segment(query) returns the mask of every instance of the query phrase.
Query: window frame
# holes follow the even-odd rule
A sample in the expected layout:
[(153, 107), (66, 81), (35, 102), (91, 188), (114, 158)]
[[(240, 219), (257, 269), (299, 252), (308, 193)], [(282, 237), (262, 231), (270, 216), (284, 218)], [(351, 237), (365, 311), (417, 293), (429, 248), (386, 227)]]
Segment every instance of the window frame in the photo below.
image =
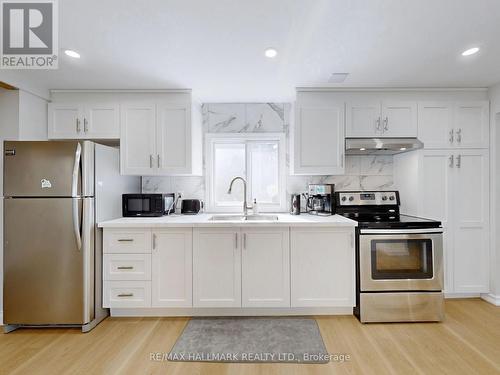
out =
[[(208, 212), (236, 212), (234, 213), (242, 212), (242, 206), (239, 204), (235, 206), (219, 206), (215, 200), (215, 193), (213, 176), (215, 176), (213, 162), (215, 154), (214, 151), (215, 144), (228, 143), (226, 144), (240, 143), (273, 141), (278, 143), (278, 174), (279, 204), (266, 204), (258, 202), (259, 206), (259, 212), (287, 212), (286, 202), (286, 138), (284, 133), (205, 133), (205, 154), (206, 172), (205, 176), (206, 194), (205, 200)], [(247, 190), (247, 201), (249, 205), (253, 204), (251, 188), (251, 171), (246, 171), (248, 181)], [(248, 166), (248, 151), (246, 151), (246, 169)]]

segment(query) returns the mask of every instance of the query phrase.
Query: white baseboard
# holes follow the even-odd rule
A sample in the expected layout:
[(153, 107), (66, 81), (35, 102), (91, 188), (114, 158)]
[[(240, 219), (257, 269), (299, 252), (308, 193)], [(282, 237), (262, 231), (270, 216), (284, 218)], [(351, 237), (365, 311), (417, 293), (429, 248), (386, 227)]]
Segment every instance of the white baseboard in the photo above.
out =
[(180, 317), (203, 316), (281, 316), (314, 315), (353, 315), (353, 307), (319, 307), (315, 308), (111, 308), (111, 316), (116, 317)]
[(496, 306), (500, 306), (500, 296), (496, 295), (494, 295), (490, 293), (491, 294), (481, 294), (481, 298), (486, 301)]
[(449, 292), (445, 292), (444, 295), (445, 299), (464, 298), (479, 298), (481, 295), (478, 293), (461, 293)]

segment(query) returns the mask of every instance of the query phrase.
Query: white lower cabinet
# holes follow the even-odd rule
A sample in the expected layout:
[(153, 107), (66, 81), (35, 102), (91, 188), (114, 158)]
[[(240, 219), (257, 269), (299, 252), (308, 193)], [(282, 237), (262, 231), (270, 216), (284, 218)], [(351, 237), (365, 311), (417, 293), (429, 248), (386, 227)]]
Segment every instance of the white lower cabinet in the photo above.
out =
[(167, 228), (169, 229), (153, 230), (152, 269), (152, 307), (192, 307), (192, 228)]
[(241, 257), (240, 232), (238, 228), (194, 228), (193, 237), (193, 305), (196, 307), (241, 307)]
[(354, 305), (354, 227), (268, 227), (214, 227), (144, 228), (104, 229), (103, 266), (103, 307), (124, 309), (146, 308), (258, 308), (323, 307), (350, 307)]
[(241, 230), (242, 236), (242, 307), (290, 307), (290, 265), (289, 228), (249, 228)]
[(103, 269), (103, 278), (105, 281), (120, 280), (151, 280), (151, 254), (103, 254), (103, 263), (105, 266)]
[(140, 228), (136, 229), (132, 228), (127, 228), (123, 229), (106, 229), (103, 233), (103, 247), (104, 253), (116, 253), (121, 254), (128, 253), (132, 253), (136, 254), (141, 253), (151, 253), (151, 230)]
[(296, 228), (292, 227), (290, 239), (291, 243), (291, 307), (322, 307), (355, 306), (355, 269), (354, 228), (339, 229), (335, 228)]
[(478, 293), (489, 292), (489, 265), (489, 173), (488, 150), (480, 149), (457, 149), (455, 150), (422, 150), (416, 159), (417, 165), (409, 165), (403, 164), (401, 168), (417, 168), (418, 174), (418, 184), (415, 194), (418, 203), (416, 215), (442, 221), (444, 239), (445, 293)]
[(103, 308), (140, 308), (151, 307), (151, 281), (125, 281), (122, 280), (118, 281), (103, 281)]
[(454, 278), (454, 291), (462, 293), (480, 293), (489, 291), (489, 173), (488, 150), (460, 150), (455, 157), (455, 177), (453, 203), (454, 213), (453, 217), (454, 223), (454, 252), (453, 256)]

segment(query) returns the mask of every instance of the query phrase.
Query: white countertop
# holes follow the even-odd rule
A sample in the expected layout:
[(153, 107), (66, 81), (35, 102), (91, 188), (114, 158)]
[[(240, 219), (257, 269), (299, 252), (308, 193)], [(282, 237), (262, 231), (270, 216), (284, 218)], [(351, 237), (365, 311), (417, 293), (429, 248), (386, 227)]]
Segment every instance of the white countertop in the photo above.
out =
[(229, 221), (213, 221), (209, 219), (213, 216), (222, 214), (204, 213), (195, 215), (174, 215), (158, 217), (129, 217), (100, 222), (98, 226), (102, 228), (123, 228), (146, 227), (247, 227), (292, 226), (301, 226), (346, 227), (357, 226), (357, 222), (344, 217), (340, 215), (324, 216), (318, 216), (305, 213), (298, 215), (292, 215), (285, 213), (264, 213), (261, 215), (273, 215), (278, 216), (278, 221), (243, 221), (239, 220)]

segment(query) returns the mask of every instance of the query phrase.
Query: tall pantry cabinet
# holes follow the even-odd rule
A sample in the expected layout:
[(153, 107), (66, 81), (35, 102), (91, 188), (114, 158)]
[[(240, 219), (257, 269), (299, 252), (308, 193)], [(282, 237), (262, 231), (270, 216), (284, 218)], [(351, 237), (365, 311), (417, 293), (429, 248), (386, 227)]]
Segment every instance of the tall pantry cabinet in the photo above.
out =
[(396, 155), (394, 159), (395, 167), (395, 182), (400, 190), (403, 201), (402, 212), (442, 221), (444, 230), (444, 242), (445, 290), (446, 294), (475, 294), (489, 291), (489, 143), (489, 102), (483, 101), (458, 103), (438, 102), (421, 102), (418, 106), (418, 129), (419, 139), (424, 142), (424, 149), (414, 153)]

